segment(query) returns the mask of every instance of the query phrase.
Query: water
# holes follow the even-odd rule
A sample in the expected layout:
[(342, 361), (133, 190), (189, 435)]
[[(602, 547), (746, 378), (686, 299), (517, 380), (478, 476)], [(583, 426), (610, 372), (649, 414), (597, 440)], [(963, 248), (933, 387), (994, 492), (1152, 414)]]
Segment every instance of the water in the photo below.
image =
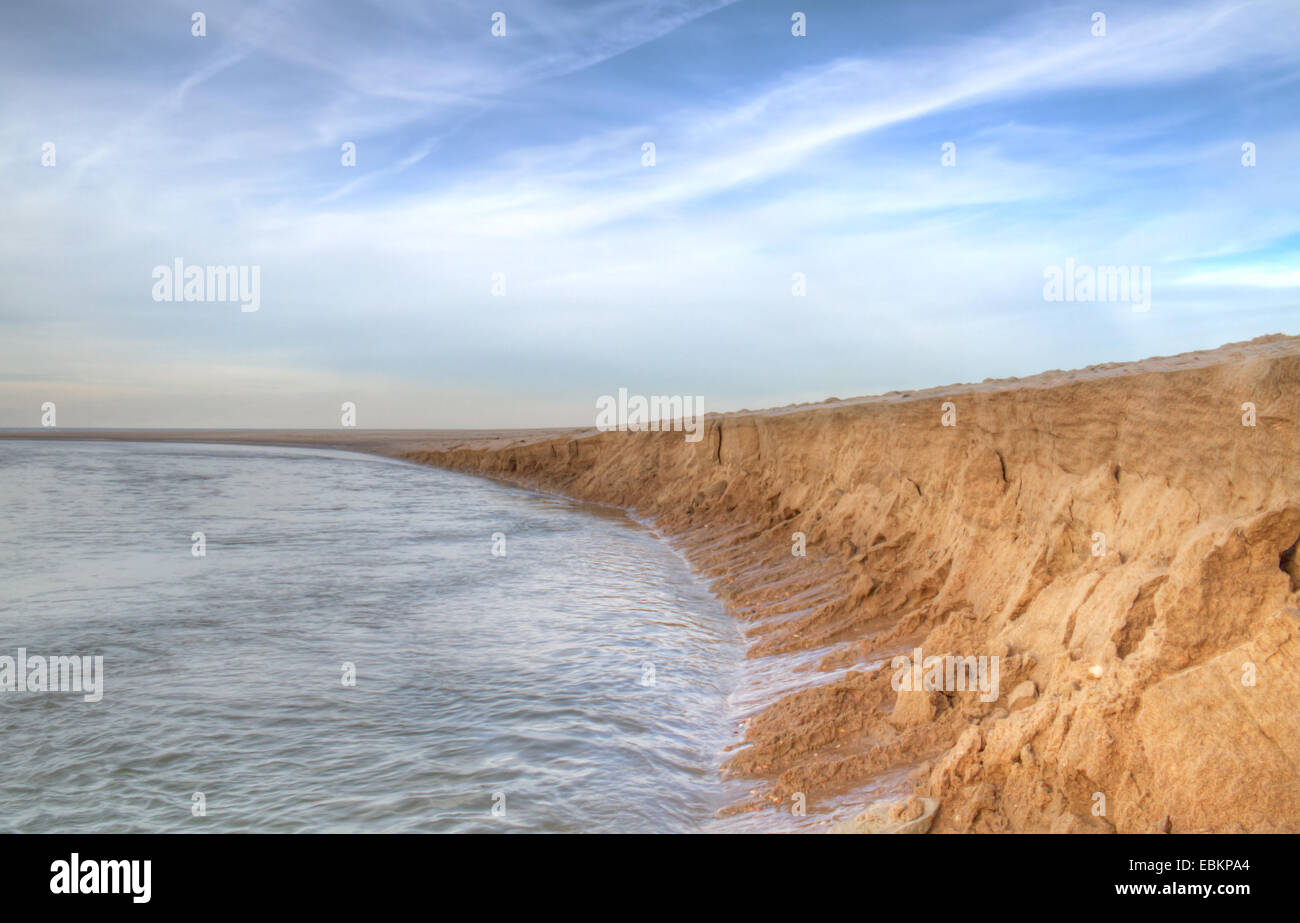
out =
[[(714, 811), (744, 794), (718, 778), (723, 746), (735, 740), (726, 697), (734, 691), (743, 651), (737, 627), (676, 554), (624, 514), (451, 473), (353, 453), (288, 448), (0, 440), (0, 656), (102, 654), (106, 689), (98, 703), (71, 692), (0, 692), (5, 771), (0, 776), (0, 830), (24, 832), (226, 832), (695, 831), (715, 829)], [(205, 532), (206, 557), (193, 556), (193, 532)], [(344, 663), (356, 664), (356, 686), (343, 685)], [(505, 534), (506, 556), (490, 553), (497, 532)], [(194, 817), (195, 793), (202, 793), (206, 816)]]

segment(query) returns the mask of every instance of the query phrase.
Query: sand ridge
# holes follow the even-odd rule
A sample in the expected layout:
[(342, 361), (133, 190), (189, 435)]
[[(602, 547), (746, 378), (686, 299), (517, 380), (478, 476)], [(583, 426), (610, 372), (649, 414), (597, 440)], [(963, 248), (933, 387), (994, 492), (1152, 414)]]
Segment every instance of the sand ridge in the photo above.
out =
[[(911, 791), (939, 802), (934, 831), (1296, 831), (1300, 823), (1300, 570), (1294, 557), (1300, 533), (1300, 338), (1273, 336), (1198, 353), (997, 382), (767, 411), (710, 416), (705, 440), (692, 446), (673, 433), (603, 433), (494, 448), (410, 452), (407, 458), (629, 508), (673, 539), (745, 626), (750, 658), (790, 675), (746, 720), (744, 740), (725, 768), (760, 782), (753, 800), (737, 809), (789, 808), (800, 792), (816, 805), (890, 774), (904, 774)], [(999, 657), (1001, 694), (993, 702), (963, 691), (895, 691), (890, 659), (919, 649), (927, 656)], [(795, 532), (806, 537), (806, 557), (792, 555)], [(1242, 425), (1247, 401), (1255, 406), (1255, 426)], [(951, 403), (956, 425), (943, 426), (943, 403)]]

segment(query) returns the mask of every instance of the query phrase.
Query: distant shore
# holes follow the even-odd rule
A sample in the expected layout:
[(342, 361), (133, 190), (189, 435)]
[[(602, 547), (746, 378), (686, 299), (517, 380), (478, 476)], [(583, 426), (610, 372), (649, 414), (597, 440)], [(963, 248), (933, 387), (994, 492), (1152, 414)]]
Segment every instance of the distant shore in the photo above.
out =
[(397, 457), (413, 451), (446, 451), (456, 449), (490, 450), (544, 439), (563, 438), (578, 435), (585, 431), (576, 428), (469, 430), (377, 430), (338, 428), (295, 429), (285, 428), (245, 429), (107, 428), (36, 427), (23, 429), (0, 429), (0, 439), (104, 440), (113, 441), (267, 445), (341, 449)]
[[(469, 472), (629, 509), (672, 539), (744, 625), (751, 660), (771, 665), (773, 695), (751, 714), (727, 772), (758, 780), (749, 809), (837, 799), (886, 776), (906, 778), (906, 789), (939, 802), (935, 831), (1300, 831), (1300, 713), (1300, 569), (1294, 553), (1300, 530), (1300, 338), (1278, 335), (1195, 353), (996, 381), (708, 417), (704, 440), (688, 444), (679, 433), (597, 433), (591, 428), (548, 430), (3, 430), (0, 438), (102, 439), (305, 446), (361, 451)], [(896, 691), (892, 661), (920, 650), (926, 657), (999, 658), (999, 688), (993, 698), (945, 688)]]

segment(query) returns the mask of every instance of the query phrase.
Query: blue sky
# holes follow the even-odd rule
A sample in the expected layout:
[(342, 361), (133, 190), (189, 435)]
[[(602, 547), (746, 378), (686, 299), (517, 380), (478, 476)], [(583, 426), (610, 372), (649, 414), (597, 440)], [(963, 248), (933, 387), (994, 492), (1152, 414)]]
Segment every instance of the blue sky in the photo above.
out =
[[(0, 426), (37, 426), (42, 401), (57, 402), (60, 426), (336, 426), (342, 401), (356, 402), (360, 427), (590, 425), (599, 394), (701, 394), (709, 411), (778, 405), (1168, 354), (1274, 332), (1300, 333), (1300, 5), (1293, 1), (1154, 4), (639, 2), (459, 2), (189, 3), (150, 2), (5, 4), (0, 21)], [(260, 266), (262, 307), (153, 301), (151, 271), (180, 257), (188, 264)], [(1065, 262), (1151, 266), (1152, 306), (1043, 301), (1044, 269)], [(190, 34), (194, 7), (205, 12), (207, 36)], [(791, 36), (792, 12), (806, 14), (807, 36)], [(342, 143), (356, 143), (356, 167), (340, 164)], [(493, 12), (506, 13), (506, 36), (491, 35)], [(56, 143), (56, 166), (41, 166), (44, 142)], [(794, 272), (805, 274), (807, 296), (790, 295)], [(491, 295), (492, 273), (505, 274), (506, 297)], [(1095, 10), (1107, 14), (1105, 36), (1091, 34)], [(1255, 144), (1256, 166), (1242, 166), (1243, 143)], [(956, 145), (956, 165), (940, 164), (945, 142)], [(642, 166), (643, 143), (655, 143), (656, 164)]]

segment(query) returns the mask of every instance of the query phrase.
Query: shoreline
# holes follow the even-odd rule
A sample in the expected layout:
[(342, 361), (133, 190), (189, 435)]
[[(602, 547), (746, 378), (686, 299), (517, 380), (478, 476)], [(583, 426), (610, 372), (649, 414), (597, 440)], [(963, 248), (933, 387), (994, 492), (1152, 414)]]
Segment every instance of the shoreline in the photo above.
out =
[[(1300, 694), (1300, 575), (1293, 552), (1300, 530), (1300, 337), (1273, 336), (1188, 354), (1003, 380), (704, 417), (705, 439), (692, 445), (678, 433), (597, 432), (590, 428), (536, 431), (6, 430), (0, 438), (202, 442), (346, 449), (432, 465), (622, 509), (663, 536), (740, 622), (750, 663), (786, 692), (754, 706), (742, 744), (726, 760), (726, 774), (755, 780), (757, 794), (737, 809), (788, 808), (798, 793), (812, 806), (833, 802), (883, 777), (905, 777), (913, 793), (939, 801), (935, 832), (1300, 831), (1300, 720), (1289, 706)], [(961, 691), (894, 692), (889, 661), (919, 648), (932, 655), (999, 657), (999, 696), (988, 703)], [(939, 397), (952, 399), (957, 425), (942, 426)], [(1242, 426), (1243, 402), (1256, 405), (1256, 426)], [(806, 538), (806, 557), (790, 554), (796, 531)], [(1240, 681), (1249, 663), (1254, 685)]]
[[(997, 382), (706, 418), (705, 439), (693, 446), (674, 433), (607, 433), (493, 449), (412, 452), (413, 460), (629, 508), (677, 545), (743, 625), (750, 660), (784, 665), (808, 683), (759, 706), (726, 771), (758, 781), (761, 790), (743, 809), (826, 803), (892, 773), (905, 773), (915, 794), (939, 801), (935, 832), (1292, 831), (1300, 828), (1300, 781), (1292, 766), (1300, 747), (1300, 722), (1285, 706), (1300, 694), (1300, 572), (1284, 561), (1300, 535), (1300, 402), (1300, 338), (1275, 336), (1180, 356)], [(928, 655), (1000, 658), (1000, 695), (990, 703), (960, 692), (894, 692), (888, 663), (919, 648)], [(939, 396), (954, 399), (956, 426), (942, 426)], [(1256, 404), (1257, 425), (1242, 426), (1242, 403)], [(806, 535), (806, 558), (791, 555), (793, 533)], [(1238, 681), (1246, 663), (1253, 665), (1252, 687)], [(1098, 533), (1111, 547), (1094, 555)]]

